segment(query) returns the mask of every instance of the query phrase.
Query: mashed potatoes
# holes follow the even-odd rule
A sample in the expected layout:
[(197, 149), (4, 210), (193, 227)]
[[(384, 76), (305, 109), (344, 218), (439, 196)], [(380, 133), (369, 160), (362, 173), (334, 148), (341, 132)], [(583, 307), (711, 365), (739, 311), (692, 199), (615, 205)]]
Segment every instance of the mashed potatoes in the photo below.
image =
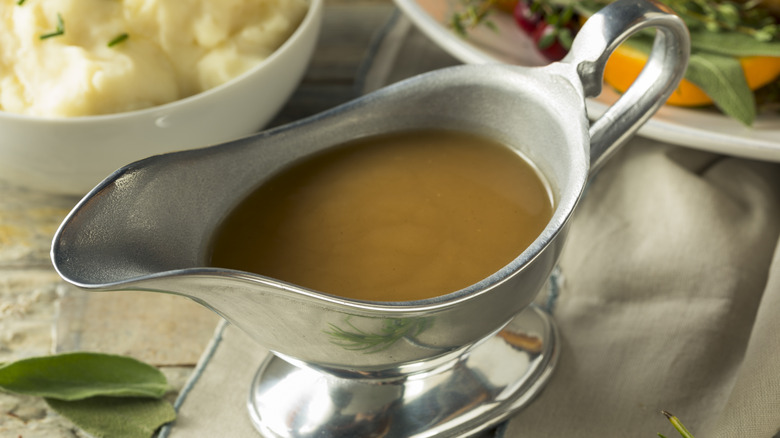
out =
[(173, 101), (212, 88), (237, 76), (266, 58), (294, 32), (308, 9), (308, 0), (22, 0), (0, 0), (0, 110), (17, 113), (51, 117), (67, 117), (113, 113), (149, 107)]

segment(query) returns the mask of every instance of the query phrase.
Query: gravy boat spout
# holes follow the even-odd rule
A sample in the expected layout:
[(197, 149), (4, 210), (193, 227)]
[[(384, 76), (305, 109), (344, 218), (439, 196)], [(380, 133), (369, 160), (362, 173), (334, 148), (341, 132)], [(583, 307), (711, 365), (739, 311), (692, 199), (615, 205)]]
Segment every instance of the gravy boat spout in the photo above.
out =
[[(86, 290), (140, 290), (178, 294), (192, 299), (215, 311), (273, 353), (261, 366), (250, 391), (249, 410), (254, 424), (267, 437), (386, 437), (467, 436), (494, 425), (528, 403), (546, 383), (557, 357), (556, 329), (549, 315), (530, 305), (554, 268), (567, 234), (567, 226), (591, 172), (663, 104), (681, 78), (687, 63), (689, 40), (684, 23), (664, 7), (650, 0), (619, 0), (596, 13), (581, 29), (569, 55), (562, 62), (536, 68), (502, 65), (470, 65), (453, 67), (411, 78), (319, 115), (291, 124), (218, 146), (151, 157), (118, 170), (89, 193), (67, 217), (54, 237), (52, 256), (54, 267), (64, 279)], [(242, 200), (281, 169), (298, 160), (355, 139), (394, 132), (434, 129), (455, 130), (497, 140), (528, 159), (547, 180), (554, 203), (552, 218), (534, 242), (503, 268), (473, 285), (436, 298), (402, 302), (371, 302), (342, 298), (247, 272), (209, 267), (212, 240), (219, 225)], [(646, 68), (629, 90), (592, 125), (587, 118), (584, 98), (598, 95), (608, 54), (630, 35), (649, 26), (659, 30)]]

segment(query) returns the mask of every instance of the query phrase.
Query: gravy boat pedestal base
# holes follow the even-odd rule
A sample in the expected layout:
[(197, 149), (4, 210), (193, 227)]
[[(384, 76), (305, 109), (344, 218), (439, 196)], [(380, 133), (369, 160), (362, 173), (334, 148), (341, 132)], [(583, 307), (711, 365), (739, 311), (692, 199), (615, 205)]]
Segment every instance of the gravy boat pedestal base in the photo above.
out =
[(338, 437), (468, 437), (495, 426), (531, 402), (541, 391), (551, 375), (559, 355), (558, 333), (554, 321), (547, 313), (532, 305), (520, 313), (501, 330), (448, 364), (414, 374), (386, 379), (342, 377), (305, 366), (298, 366), (272, 354), (262, 364), (253, 381), (248, 402), (250, 416), (256, 428), (267, 438)]

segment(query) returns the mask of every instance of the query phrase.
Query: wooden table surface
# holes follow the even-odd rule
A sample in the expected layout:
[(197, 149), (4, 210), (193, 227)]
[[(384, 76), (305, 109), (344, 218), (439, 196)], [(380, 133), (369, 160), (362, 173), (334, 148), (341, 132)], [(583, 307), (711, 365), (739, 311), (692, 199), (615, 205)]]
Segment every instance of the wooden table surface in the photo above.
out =
[[(87, 293), (63, 282), (53, 269), (49, 257), (51, 240), (58, 226), (79, 198), (38, 192), (15, 186), (12, 182), (0, 180), (0, 363), (28, 357), (70, 351), (91, 351), (128, 355), (157, 366), (167, 375), (174, 389), (167, 397), (173, 401), (211, 338), (218, 321), (216, 315), (188, 299), (176, 296), (141, 292), (104, 293)], [(323, 26), (319, 42), (309, 68), (300, 86), (271, 125), (278, 125), (320, 112), (358, 96), (361, 92), (357, 79), (366, 59), (366, 53), (377, 33), (396, 10), (391, 0), (326, 0)], [(0, 392), (0, 438), (11, 437), (86, 437), (84, 433), (49, 409), (40, 398), (13, 395)]]

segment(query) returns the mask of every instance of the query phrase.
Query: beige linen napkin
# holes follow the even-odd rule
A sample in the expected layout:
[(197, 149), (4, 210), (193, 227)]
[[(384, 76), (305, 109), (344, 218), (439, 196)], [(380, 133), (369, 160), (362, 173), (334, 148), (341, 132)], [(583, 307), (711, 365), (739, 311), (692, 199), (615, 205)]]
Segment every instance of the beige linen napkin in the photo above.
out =
[(658, 413), (663, 408), (679, 416), (697, 437), (773, 437), (780, 427), (780, 321), (775, 314), (780, 308), (780, 259), (774, 262), (772, 282), (766, 282), (780, 227), (780, 166), (722, 157), (638, 139), (614, 158), (593, 181), (574, 218), (569, 239), (560, 264), (565, 279), (554, 312), (562, 337), (562, 353), (556, 374), (540, 398), (511, 421), (506, 436), (587, 437), (677, 435)]
[[(660, 432), (671, 438), (678, 435), (659, 413), (662, 408), (679, 416), (697, 437), (776, 437), (780, 428), (780, 317), (780, 253), (775, 254), (780, 232), (780, 165), (725, 157), (637, 138), (615, 155), (591, 183), (572, 221), (568, 243), (561, 259), (561, 283), (551, 309), (561, 331), (562, 351), (558, 367), (544, 392), (497, 433), (505, 437), (651, 437)], [(246, 412), (249, 383), (267, 352), (232, 326), (221, 326), (190, 384), (178, 402), (179, 419), (161, 435), (173, 438), (227, 436), (236, 438), (257, 436)], [(384, 31), (382, 41), (369, 56), (372, 63), (363, 82), (368, 90), (422, 71), (458, 63), (422, 36), (403, 18), (396, 17)]]

